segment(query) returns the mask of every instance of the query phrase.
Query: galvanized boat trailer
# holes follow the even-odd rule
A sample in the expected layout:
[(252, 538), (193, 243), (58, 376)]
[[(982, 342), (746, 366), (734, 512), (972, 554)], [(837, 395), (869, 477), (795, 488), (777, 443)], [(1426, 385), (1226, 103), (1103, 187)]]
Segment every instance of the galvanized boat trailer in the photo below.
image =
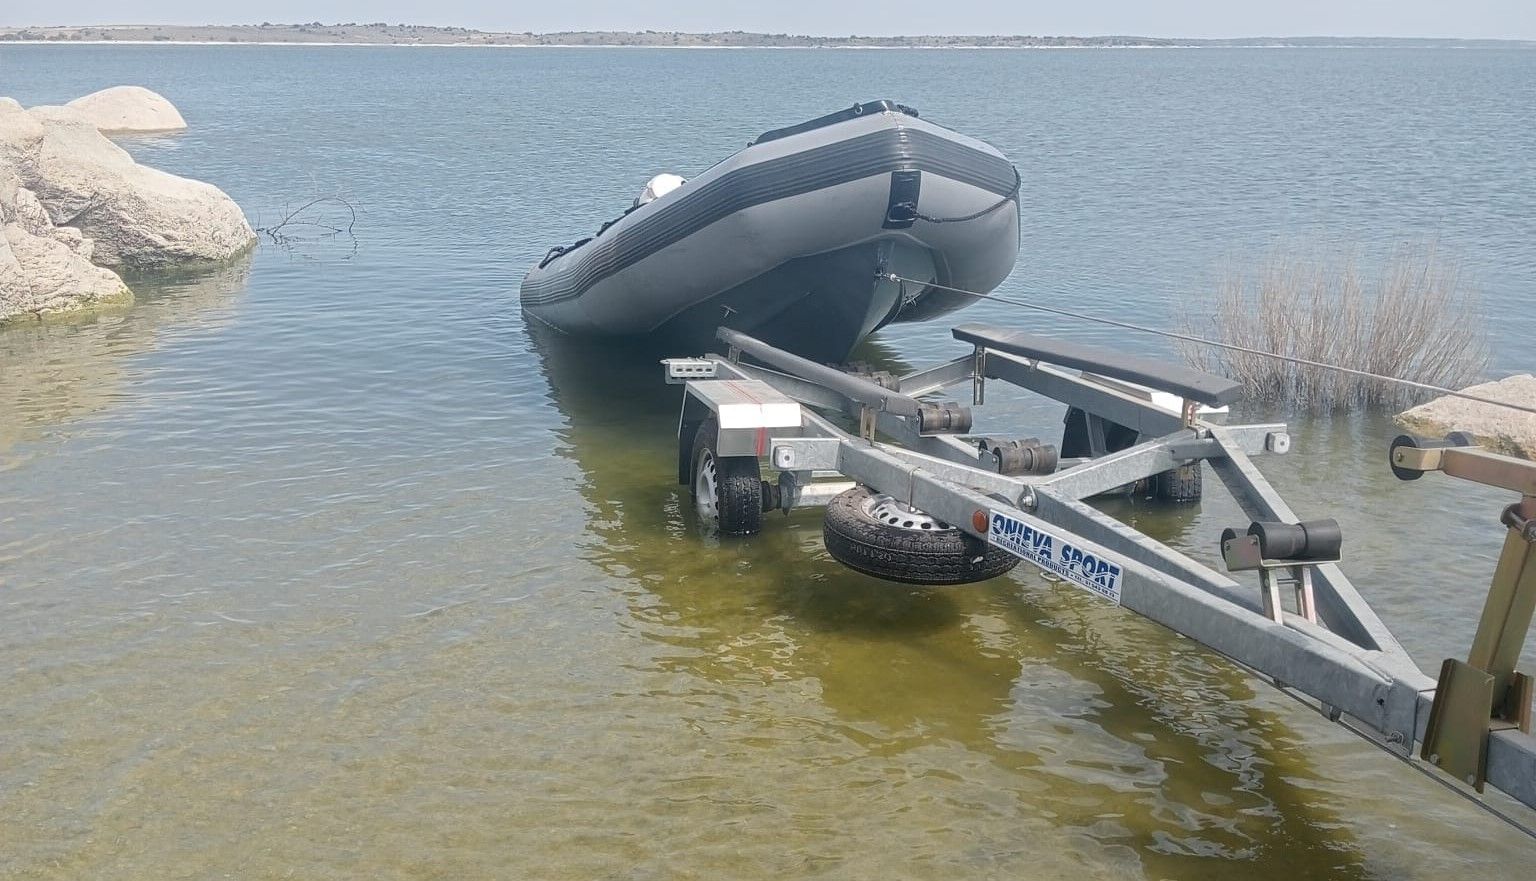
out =
[[(1252, 463), (1251, 456), (1286, 453), (1291, 443), (1284, 424), (1225, 425), (1220, 418), (1242, 389), (1225, 378), (1158, 361), (973, 323), (952, 331), (974, 351), (946, 363), (902, 376), (852, 373), (812, 362), (723, 327), (718, 334), (728, 353), (664, 361), (668, 382), (686, 385), (679, 428), (679, 481), (710, 493), (718, 465), (745, 466), (725, 473), (756, 475), (763, 459), (778, 473), (777, 484), (736, 481), (758, 492), (764, 510), (822, 506), (861, 483), (939, 528), (963, 530), (979, 547), (1000, 548), (1047, 573), (1155, 621), (1249, 668), (1411, 763), (1417, 756), (1480, 793), (1485, 783), (1536, 809), (1536, 738), (1530, 734), (1531, 678), (1514, 670), (1536, 601), (1536, 464), (1488, 453), (1461, 436), (1435, 442), (1399, 437), (1391, 451), (1392, 469), (1405, 480), (1433, 470), (1512, 490), (1522, 498), (1503, 512), (1508, 538), (1468, 660), (1447, 660), (1438, 683), (1422, 672), (1337, 566), (1339, 537), (1332, 520), (1298, 524), (1297, 517)], [(1258, 571), (1259, 589), (1210, 568), (1084, 502), (1090, 497), (1163, 475), (1188, 475), (1203, 461), (1254, 522), (1220, 537), (1228, 571)], [(1033, 439), (1009, 441), (970, 437), (971, 408), (935, 399), (947, 387), (970, 384), (973, 405), (983, 404), (988, 381), (1003, 381), (1065, 403), (1069, 409), (1065, 456)], [(695, 474), (700, 448), (717, 458), (706, 475)], [(857, 428), (857, 434), (839, 428), (828, 416)]]

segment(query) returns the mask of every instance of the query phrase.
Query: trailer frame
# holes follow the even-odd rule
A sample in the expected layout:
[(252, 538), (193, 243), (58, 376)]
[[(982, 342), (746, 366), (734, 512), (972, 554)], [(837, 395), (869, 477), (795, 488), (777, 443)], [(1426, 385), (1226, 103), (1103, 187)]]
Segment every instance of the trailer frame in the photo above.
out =
[[(1438, 683), (1421, 670), (1333, 560), (1293, 563), (1298, 589), (1296, 606), (1286, 608), (1266, 577), (1262, 591), (1213, 569), (1087, 503), (1096, 495), (1193, 463), (1204, 462), (1252, 520), (1297, 523), (1297, 515), (1254, 465), (1253, 456), (1288, 453), (1292, 442), (1284, 423), (1226, 425), (1220, 419), (1242, 390), (1225, 379), (1174, 365), (983, 325), (963, 325), (953, 335), (973, 347), (972, 353), (882, 382), (812, 362), (723, 327), (718, 333), (728, 352), (666, 361), (667, 381), (686, 386), (679, 424), (679, 478), (687, 483), (687, 451), (706, 416), (717, 415), (720, 450), (767, 459), (780, 478), (765, 497), (782, 510), (820, 505), (854, 483), (864, 484), (1020, 557), (1052, 576), (1141, 615), (1222, 654), (1291, 693), (1309, 697), (1327, 719), (1345, 724), (1411, 763), (1430, 723)], [(1137, 443), (1111, 451), (1096, 442), (1089, 456), (1066, 459), (1051, 473), (1004, 473), (998, 457), (968, 440), (970, 409), (934, 397), (955, 386), (970, 385), (972, 406), (984, 404), (987, 382), (1002, 382), (1043, 395), (1088, 414), (1091, 435), (1113, 425), (1136, 431)], [(1446, 767), (1469, 796), (1486, 782), (1526, 807), (1536, 809), (1536, 737), (1516, 726), (1492, 725), (1481, 731), (1481, 768)], [(844, 430), (823, 412), (858, 425), (857, 433)]]

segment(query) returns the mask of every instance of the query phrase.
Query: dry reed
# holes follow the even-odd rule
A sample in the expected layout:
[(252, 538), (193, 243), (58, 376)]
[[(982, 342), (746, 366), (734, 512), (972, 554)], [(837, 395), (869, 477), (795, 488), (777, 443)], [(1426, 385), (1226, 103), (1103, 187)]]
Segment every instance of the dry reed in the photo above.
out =
[[(1489, 363), (1486, 333), (1478, 297), (1461, 282), (1459, 269), (1431, 245), (1399, 250), (1375, 279), (1364, 278), (1354, 259), (1322, 260), (1299, 253), (1277, 254), (1250, 274), (1228, 270), (1209, 299), (1189, 303), (1180, 320), (1182, 332), (1228, 344), (1450, 388), (1460, 389), (1481, 379)], [(1433, 395), (1409, 387), (1264, 356), (1181, 342), (1180, 351), (1193, 366), (1221, 373), (1246, 385), (1246, 398), (1314, 410), (1361, 408), (1404, 409)]]

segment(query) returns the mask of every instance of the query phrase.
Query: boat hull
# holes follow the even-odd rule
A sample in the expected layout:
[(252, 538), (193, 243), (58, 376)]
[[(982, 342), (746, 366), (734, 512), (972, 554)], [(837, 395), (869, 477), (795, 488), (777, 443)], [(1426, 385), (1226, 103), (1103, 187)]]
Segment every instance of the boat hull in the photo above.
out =
[[(817, 360), (840, 361), (864, 336), (893, 321), (924, 320), (965, 306), (976, 297), (938, 289), (935, 285), (979, 293), (990, 291), (1012, 271), (1018, 248), (1018, 177), (1006, 159), (990, 146), (898, 111), (883, 111), (757, 143), (659, 199), (630, 212), (589, 241), (551, 256), (529, 271), (522, 286), (522, 304), (528, 316), (568, 334), (587, 336), (655, 336), (675, 341), (681, 352), (709, 349), (717, 326), (730, 326)], [(923, 283), (892, 282), (892, 273)]]

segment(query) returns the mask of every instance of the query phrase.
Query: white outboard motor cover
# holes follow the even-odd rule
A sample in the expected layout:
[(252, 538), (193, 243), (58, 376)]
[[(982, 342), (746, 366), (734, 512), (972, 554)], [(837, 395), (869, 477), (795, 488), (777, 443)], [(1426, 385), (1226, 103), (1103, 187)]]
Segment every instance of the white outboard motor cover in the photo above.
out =
[(648, 203), (680, 187), (686, 182), (684, 178), (676, 174), (668, 173), (663, 173), (654, 176), (649, 180), (635, 203), (637, 207)]

